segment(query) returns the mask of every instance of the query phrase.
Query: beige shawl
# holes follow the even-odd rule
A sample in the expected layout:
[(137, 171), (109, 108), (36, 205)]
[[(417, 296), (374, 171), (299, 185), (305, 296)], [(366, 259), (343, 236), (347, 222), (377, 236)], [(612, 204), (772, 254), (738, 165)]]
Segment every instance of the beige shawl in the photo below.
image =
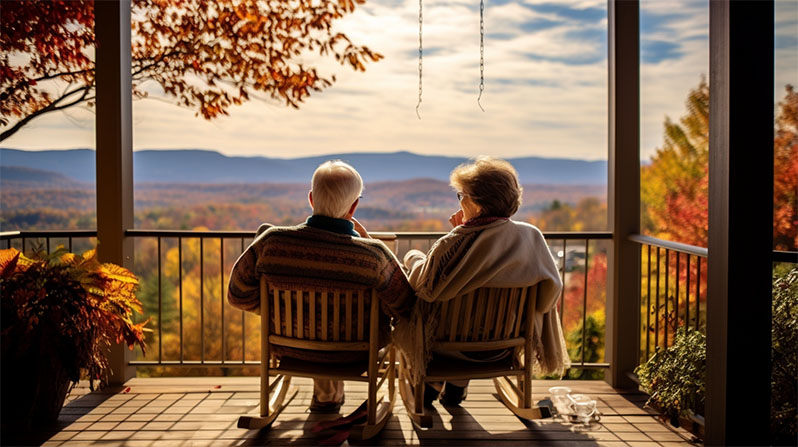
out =
[(404, 262), (409, 271), (409, 281), (419, 299), (408, 324), (398, 325), (394, 335), (395, 343), (410, 362), (412, 379), (417, 382), (432, 355), (430, 345), (437, 326), (440, 302), (452, 299), (481, 287), (523, 287), (538, 284), (538, 289), (533, 340), (535, 352), (533, 370), (537, 374), (561, 374), (570, 364), (556, 306), (562, 287), (558, 269), (540, 230), (529, 224), (507, 220), (498, 220), (485, 225), (475, 226), (458, 226), (435, 243), (426, 255), (415, 249), (405, 255)]

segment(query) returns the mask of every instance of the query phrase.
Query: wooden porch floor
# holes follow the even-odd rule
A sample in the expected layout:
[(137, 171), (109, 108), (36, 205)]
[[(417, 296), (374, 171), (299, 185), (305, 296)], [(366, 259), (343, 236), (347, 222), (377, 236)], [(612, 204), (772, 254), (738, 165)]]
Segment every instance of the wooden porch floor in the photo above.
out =
[[(199, 378), (138, 378), (130, 380), (124, 387), (91, 392), (85, 387), (76, 387), (61, 413), (57, 427), (22, 438), (10, 439), (5, 433), (3, 445), (28, 444), (51, 446), (192, 446), (318, 445), (322, 438), (310, 432), (314, 422), (337, 416), (310, 414), (307, 410), (312, 392), (311, 380), (295, 379), (300, 391), (270, 429), (258, 432), (235, 428), (239, 415), (258, 412), (258, 378), (203, 377)], [(368, 445), (388, 445), (601, 446), (692, 446), (690, 433), (661, 424), (644, 406), (645, 396), (637, 392), (618, 392), (602, 381), (534, 381), (535, 400), (545, 398), (550, 386), (563, 385), (597, 399), (602, 421), (585, 431), (562, 421), (546, 420), (525, 424), (502, 406), (494, 394), (495, 390), (490, 380), (472, 381), (467, 400), (459, 407), (445, 408), (436, 402), (433, 429), (416, 429), (408, 419), (401, 401), (397, 401), (393, 416), (380, 436), (371, 440)], [(351, 412), (365, 397), (365, 384), (348, 383), (344, 414)]]

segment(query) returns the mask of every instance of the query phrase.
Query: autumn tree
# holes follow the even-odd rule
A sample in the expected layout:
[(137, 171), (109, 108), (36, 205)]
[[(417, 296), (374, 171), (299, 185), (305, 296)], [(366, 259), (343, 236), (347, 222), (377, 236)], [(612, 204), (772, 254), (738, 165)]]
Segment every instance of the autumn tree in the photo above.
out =
[(666, 117), (664, 125), (664, 139), (663, 144), (652, 158), (651, 164), (642, 168), (641, 175), (643, 223), (646, 230), (655, 236), (697, 246), (707, 246), (708, 220), (709, 86), (703, 78), (698, 86), (689, 93), (686, 103), (687, 112), (677, 123)]
[(792, 85), (786, 85), (786, 97), (779, 104), (779, 113), (776, 119), (776, 128), (774, 144), (774, 248), (780, 250), (787, 250), (794, 251), (798, 250), (798, 94)]
[[(709, 144), (709, 86), (703, 78), (698, 86), (689, 93), (686, 103), (687, 112), (676, 124), (667, 118), (665, 122), (663, 145), (652, 158), (651, 164), (642, 168), (641, 177), (643, 217), (643, 225), (649, 233), (659, 237), (693, 245), (707, 247), (708, 223), (708, 166)], [(795, 250), (798, 245), (798, 94), (791, 85), (785, 85), (785, 98), (779, 103), (776, 115), (774, 146), (774, 248), (784, 250)]]
[[(142, 87), (145, 81), (155, 81), (176, 104), (195, 110), (197, 115), (209, 120), (254, 97), (271, 98), (297, 108), (311, 93), (330, 86), (336, 77), (320, 75), (315, 68), (302, 65), (302, 58), (313, 53), (331, 57), (355, 70), (365, 71), (365, 63), (382, 59), (381, 55), (351, 42), (347, 36), (333, 29), (334, 22), (355, 9), (356, 4), (365, 0), (306, 0), (261, 2), (252, 0), (132, 0), (132, 68), (133, 98), (145, 98), (148, 92)], [(0, 134), (0, 141), (7, 139), (35, 118), (81, 104), (92, 107), (95, 101), (94, 28), (94, 2), (90, 0), (69, 0), (25, 1), (4, 1), (0, 10), (0, 126), (8, 128)]]
[(555, 200), (529, 221), (544, 231), (588, 231), (605, 230), (607, 226), (607, 204), (596, 197), (587, 197), (580, 200), (575, 206)]

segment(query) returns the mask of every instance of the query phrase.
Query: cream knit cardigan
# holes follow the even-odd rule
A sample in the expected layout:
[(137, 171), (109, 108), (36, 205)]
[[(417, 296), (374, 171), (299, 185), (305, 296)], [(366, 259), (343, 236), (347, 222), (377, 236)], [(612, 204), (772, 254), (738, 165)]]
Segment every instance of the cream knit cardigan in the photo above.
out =
[(426, 255), (418, 250), (411, 250), (404, 256), (404, 263), (409, 271), (409, 282), (419, 297), (409, 324), (396, 326), (395, 341), (410, 362), (412, 379), (417, 383), (431, 357), (430, 345), (436, 330), (440, 302), (452, 299), (481, 287), (524, 287), (538, 284), (533, 341), (535, 352), (533, 370), (536, 374), (561, 374), (570, 364), (556, 306), (562, 287), (558, 269), (540, 230), (534, 226), (523, 222), (502, 219), (478, 226), (457, 226), (434, 244)]

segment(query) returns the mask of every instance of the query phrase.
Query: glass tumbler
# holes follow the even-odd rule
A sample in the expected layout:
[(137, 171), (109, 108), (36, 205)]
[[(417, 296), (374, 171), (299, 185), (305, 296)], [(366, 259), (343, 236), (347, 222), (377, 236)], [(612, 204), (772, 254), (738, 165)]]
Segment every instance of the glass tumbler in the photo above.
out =
[(552, 402), (558, 414), (564, 415), (570, 413), (570, 400), (568, 397), (572, 389), (562, 386), (558, 386), (549, 388), (549, 392), (551, 397)]
[(590, 425), (596, 412), (596, 401), (591, 399), (586, 399), (573, 402), (574, 413), (579, 421), (586, 426)]

